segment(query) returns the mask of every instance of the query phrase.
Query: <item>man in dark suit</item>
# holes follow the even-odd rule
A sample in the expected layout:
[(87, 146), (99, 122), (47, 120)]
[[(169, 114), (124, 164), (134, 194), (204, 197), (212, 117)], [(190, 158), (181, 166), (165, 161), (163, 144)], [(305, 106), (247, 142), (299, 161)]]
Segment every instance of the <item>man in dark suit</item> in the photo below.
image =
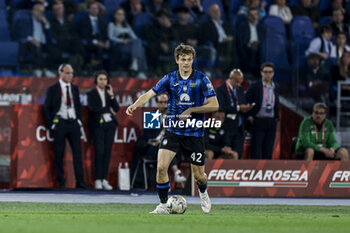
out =
[(239, 17), (244, 17), (239, 22), (237, 26), (237, 52), (240, 62), (240, 66), (244, 72), (249, 72), (254, 75), (258, 75), (259, 71), (259, 46), (262, 38), (263, 32), (263, 28), (259, 20), (259, 13), (258, 9), (254, 8), (250, 8), (247, 14), (247, 17), (241, 16)]
[(209, 12), (209, 19), (203, 23), (202, 23), (200, 32), (199, 43), (201, 45), (205, 45), (210, 46), (216, 50), (217, 58), (225, 63), (224, 66), (229, 65), (236, 62), (236, 56), (234, 48), (234, 39), (231, 32), (230, 27), (227, 23), (223, 23), (221, 19), (221, 14), (219, 6), (216, 4), (211, 4)]
[(33, 6), (32, 13), (32, 17), (21, 17), (14, 22), (14, 32), (13, 30), (14, 37), (20, 44), (20, 56), (24, 59), (29, 52), (35, 56), (32, 61), (34, 68), (33, 72), (36, 77), (41, 77), (45, 71), (47, 76), (54, 76), (54, 73), (44, 69), (51, 66), (50, 59), (45, 59), (49, 51), (49, 47), (51, 44), (51, 36), (50, 25), (48, 21), (45, 16), (45, 9), (44, 5), (38, 3)]
[(88, 188), (84, 181), (81, 151), (81, 134), (80, 127), (82, 126), (81, 117), (81, 107), (78, 87), (72, 84), (73, 76), (73, 69), (70, 64), (60, 64), (58, 71), (60, 80), (58, 82), (47, 89), (46, 97), (43, 108), (45, 120), (50, 129), (53, 130), (54, 140), (55, 163), (57, 174), (57, 179), (59, 187), (65, 187), (65, 182), (63, 166), (63, 160), (65, 149), (65, 142), (67, 138), (72, 150), (76, 183), (76, 188)]
[(69, 59), (71, 64), (75, 67), (75, 71), (76, 75), (78, 69), (79, 71), (83, 62), (84, 53), (84, 49), (82, 45), (80, 40), (76, 34), (72, 22), (68, 20), (65, 14), (65, 8), (63, 2), (53, 3), (52, 9), (53, 11), (53, 16), (50, 22), (52, 34), (53, 42), (52, 54), (50, 58), (54, 60), (57, 65), (63, 62), (65, 62)]
[(80, 37), (85, 48), (86, 54), (86, 62), (88, 62), (88, 68), (92, 69), (101, 68), (103, 59), (103, 54), (109, 50), (110, 44), (107, 35), (107, 30), (102, 18), (99, 17), (99, 4), (96, 2), (94, 2), (89, 5), (89, 14), (81, 19), (78, 23), (78, 33)]
[(93, 140), (95, 152), (95, 189), (99, 189), (112, 190), (113, 188), (108, 182), (108, 171), (112, 147), (118, 123), (115, 115), (120, 109), (119, 105), (115, 97), (112, 86), (109, 82), (109, 78), (107, 72), (103, 71), (99, 71), (94, 74), (96, 87), (87, 93), (88, 99), (88, 105), (90, 112), (89, 123), (89, 128)]
[(258, 80), (250, 85), (246, 93), (246, 98), (247, 102), (254, 106), (249, 113), (251, 115), (250, 120), (253, 125), (252, 130), (252, 142), (251, 159), (272, 159), (273, 147), (275, 138), (277, 122), (279, 119), (279, 88), (278, 84), (272, 81), (274, 74), (274, 64), (267, 62), (262, 64), (261, 71), (262, 80)]
[(227, 124), (227, 129), (229, 129), (229, 142), (230, 140), (232, 150), (238, 153), (239, 158), (241, 158), (243, 150), (245, 127), (245, 113), (253, 108), (252, 106), (246, 102), (246, 100), (243, 87), (241, 85), (243, 81), (243, 73), (238, 69), (233, 69), (230, 74), (228, 79), (218, 87), (216, 89), (217, 96), (220, 108), (220, 109), (224, 111), (226, 115), (225, 123)]

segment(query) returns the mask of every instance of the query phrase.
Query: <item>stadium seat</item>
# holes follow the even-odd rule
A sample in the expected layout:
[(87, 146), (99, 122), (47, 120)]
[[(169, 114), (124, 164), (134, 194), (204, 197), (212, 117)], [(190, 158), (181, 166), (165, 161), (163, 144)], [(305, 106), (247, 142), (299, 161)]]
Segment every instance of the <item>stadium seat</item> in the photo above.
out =
[(315, 36), (315, 32), (310, 18), (306, 16), (295, 16), (292, 21), (290, 25), (290, 36), (293, 41), (299, 43), (309, 43)]
[(0, 66), (11, 66), (15, 67), (16, 71), (17, 72), (19, 68), (18, 61), (18, 56), (19, 44), (16, 42), (12, 42), (8, 41), (10, 42), (0, 42), (0, 52), (1, 50), (0, 57)]
[(322, 25), (330, 24), (332, 21), (332, 17), (330, 16), (324, 16), (326, 17), (321, 17), (319, 20), (319, 27), (324, 26)]
[(72, 0), (72, 1), (74, 5), (78, 5), (80, 3), (84, 1), (85, 0)]
[(319, 0), (319, 4), (318, 7), (319, 5), (319, 10), (320, 14), (325, 10), (331, 7), (331, 4), (332, 0)]
[(6, 8), (6, 0), (0, 0), (0, 10), (5, 10)]
[(183, 0), (169, 0), (168, 3), (170, 8), (173, 9), (183, 5)]
[(302, 0), (289, 0), (288, 5), (290, 8), (291, 9), (292, 8), (300, 2)]
[(209, 10), (211, 5), (216, 4), (219, 6), (221, 14), (221, 19), (223, 20), (227, 19), (225, 18), (225, 14), (223, 6), (221, 0), (203, 0), (202, 2), (202, 6), (205, 13), (209, 14)]
[(276, 34), (277, 33), (286, 37), (286, 29), (284, 24), (281, 18), (276, 16), (267, 16), (263, 18), (263, 24), (265, 27), (266, 33), (268, 34), (272, 33)]
[(139, 160), (136, 166), (132, 179), (131, 184), (131, 188), (134, 188), (135, 181), (141, 165), (142, 163), (142, 168), (144, 183), (144, 190), (147, 190), (148, 188), (148, 184), (147, 167), (145, 167), (149, 164), (157, 164), (157, 160), (150, 160), (145, 158), (141, 158), (143, 159)]
[(5, 10), (0, 9), (0, 41), (9, 41), (10, 39), (9, 32), (9, 28), (7, 20), (7, 11)]
[(21, 38), (21, 32), (26, 31), (26, 28), (23, 28), (23, 25), (20, 23), (32, 17), (32, 14), (30, 10), (18, 10), (16, 11), (15, 11), (12, 17), (12, 24), (11, 28), (12, 34), (12, 39), (18, 41), (23, 38)]
[(124, 2), (126, 0), (104, 0), (104, 3), (103, 3), (108, 13), (109, 12), (114, 12), (114, 10), (118, 8), (120, 5), (120, 4)]
[(23, 1), (26, 1), (24, 0), (12, 0), (12, 7), (13, 9), (17, 9)]
[(152, 22), (153, 18), (154, 18), (152, 14), (148, 13), (143, 13), (135, 15), (133, 22), (133, 28), (135, 32), (138, 37), (143, 38), (143, 35), (144, 29), (148, 24)]
[(244, 0), (237, 0), (233, 1), (230, 1), (229, 6), (229, 10), (230, 18), (232, 15), (236, 15), (241, 5), (244, 5), (242, 4), (246, 1)]

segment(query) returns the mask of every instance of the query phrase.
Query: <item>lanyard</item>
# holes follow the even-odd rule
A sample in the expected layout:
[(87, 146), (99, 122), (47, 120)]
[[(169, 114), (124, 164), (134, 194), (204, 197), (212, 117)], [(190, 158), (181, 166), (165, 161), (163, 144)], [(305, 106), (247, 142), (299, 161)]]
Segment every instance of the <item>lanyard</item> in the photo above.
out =
[[(322, 143), (323, 143), (325, 135), (324, 124), (323, 122), (322, 127)], [(316, 124), (314, 124), (315, 131), (316, 143), (318, 141), (318, 137), (317, 132), (318, 132), (317, 129)]]
[[(67, 100), (65, 96), (64, 95), (62, 88), (61, 89), (61, 95), (64, 101), (64, 104), (67, 105)], [(71, 105), (73, 105), (73, 96), (69, 87), (70, 99)]]
[[(233, 92), (233, 91), (229, 86), (227, 82), (226, 83), (227, 90), (230, 98), (231, 103), (235, 103), (234, 102), (231, 91)], [(237, 94), (237, 90), (236, 89), (236, 93), (235, 97), (237, 101), (236, 102), (237, 105), (239, 105), (239, 99)]]
[[(266, 103), (268, 104), (269, 103), (267, 94), (263, 85), (263, 90), (265, 97)], [(274, 88), (273, 90), (273, 95), (271, 101), (271, 103), (269, 104), (273, 105), (275, 97)]]

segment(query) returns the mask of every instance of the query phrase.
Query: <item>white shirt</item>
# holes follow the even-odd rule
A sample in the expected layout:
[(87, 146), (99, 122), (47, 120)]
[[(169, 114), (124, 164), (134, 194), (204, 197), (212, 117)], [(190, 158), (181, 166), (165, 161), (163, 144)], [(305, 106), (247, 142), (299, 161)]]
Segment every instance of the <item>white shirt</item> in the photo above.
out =
[(255, 25), (250, 23), (249, 22), (250, 34), (249, 44), (251, 44), (253, 42), (258, 41), (258, 36), (256, 24)]
[(46, 44), (46, 39), (43, 27), (41, 22), (36, 19), (33, 16), (33, 38), (37, 41), (43, 44)]
[(320, 37), (315, 37), (310, 43), (308, 48), (305, 53), (306, 57), (307, 56), (311, 53), (319, 53), (323, 52), (329, 55), (329, 57), (333, 58), (334, 57), (334, 53), (333, 55), (332, 52), (334, 46), (332, 42), (325, 39), (326, 38), (321, 37), (323, 41), (324, 47), (323, 51), (321, 51), (320, 52), (322, 43)]
[(93, 34), (97, 34), (99, 32), (96, 30), (99, 30), (98, 25), (98, 18), (94, 16), (89, 15), (89, 16), (91, 23), (93, 31)]
[(63, 94), (63, 96), (61, 96), (61, 104), (59, 111), (57, 113), (61, 118), (65, 119), (69, 119), (68, 115), (67, 96), (66, 92), (67, 88), (67, 84), (69, 86), (69, 90), (71, 98), (71, 109), (73, 115), (69, 118), (76, 119), (76, 114), (74, 106), (74, 102), (70, 83), (66, 83), (60, 79), (59, 81), (61, 89), (61, 95)]
[(102, 105), (102, 107), (105, 107), (106, 105), (105, 90), (103, 89), (97, 88), (97, 90), (101, 99)]
[(213, 22), (217, 30), (218, 36), (218, 42), (221, 43), (227, 36), (222, 25), (221, 20), (220, 22), (216, 20), (214, 20), (212, 19)]

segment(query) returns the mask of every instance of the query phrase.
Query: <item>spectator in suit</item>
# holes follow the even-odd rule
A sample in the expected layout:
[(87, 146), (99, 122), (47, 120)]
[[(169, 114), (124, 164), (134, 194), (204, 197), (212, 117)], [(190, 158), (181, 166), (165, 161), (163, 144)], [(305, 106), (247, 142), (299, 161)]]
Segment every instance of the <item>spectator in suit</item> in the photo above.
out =
[(69, 63), (73, 65), (76, 69), (76, 75), (81, 69), (83, 64), (84, 50), (80, 40), (75, 32), (73, 24), (71, 21), (69, 21), (65, 14), (65, 9), (63, 3), (59, 2), (52, 5), (53, 16), (50, 22), (52, 34), (53, 41), (55, 46), (53, 46), (51, 55), (50, 59), (54, 60), (56, 64), (57, 63), (67, 62), (69, 58)]
[(258, 75), (259, 69), (259, 46), (261, 41), (263, 37), (263, 28), (259, 20), (258, 9), (254, 8), (250, 8), (247, 15), (247, 18), (242, 19), (237, 26), (237, 42), (237, 51), (240, 63), (240, 67), (242, 67), (243, 71), (250, 73), (254, 75)]
[(217, 96), (220, 108), (220, 110), (224, 111), (226, 115), (225, 124), (227, 125), (227, 129), (229, 129), (228, 138), (230, 145), (232, 149), (238, 156), (238, 158), (241, 158), (243, 152), (243, 148), (245, 133), (245, 113), (252, 109), (252, 106), (246, 102), (244, 91), (241, 85), (243, 81), (243, 73), (238, 69), (233, 69), (230, 74), (228, 79), (218, 87), (216, 89)]
[(229, 135), (228, 136), (230, 129), (225, 124), (225, 111), (219, 111), (212, 113), (212, 118), (218, 121), (221, 121), (221, 128), (207, 128), (205, 131), (205, 154), (207, 159), (216, 159), (220, 158), (225, 159), (233, 159), (238, 160), (238, 153), (232, 150), (230, 146)]
[(271, 159), (272, 157), (273, 147), (275, 139), (277, 122), (279, 119), (279, 85), (272, 80), (274, 75), (274, 64), (267, 62), (262, 64), (261, 71), (262, 80), (258, 80), (250, 85), (246, 93), (246, 98), (247, 102), (254, 106), (249, 113), (250, 115), (250, 121), (252, 124), (252, 144), (251, 159)]
[(112, 190), (113, 188), (108, 181), (108, 171), (112, 147), (118, 123), (115, 116), (120, 108), (118, 103), (116, 100), (112, 85), (109, 82), (109, 78), (107, 72), (103, 71), (99, 71), (94, 74), (94, 76), (96, 87), (87, 93), (88, 101), (88, 107), (90, 111), (89, 122), (89, 128), (94, 145), (95, 153), (95, 189), (100, 190), (102, 189), (107, 190)]
[(65, 16), (68, 20), (69, 21), (73, 21), (76, 10), (76, 8), (72, 0), (52, 0), (50, 5), (53, 10), (53, 6), (60, 3), (64, 5), (64, 10)]
[(146, 7), (148, 12), (149, 12), (153, 15), (155, 15), (160, 11), (165, 11), (169, 13), (171, 12), (168, 3), (163, 0), (151, 0), (150, 3), (148, 3)]
[(301, 90), (304, 90), (304, 95), (311, 97), (317, 102), (328, 100), (329, 86), (331, 82), (331, 77), (329, 71), (321, 63), (321, 57), (316, 53), (310, 53), (307, 58), (307, 65), (306, 69), (302, 72), (301, 77), (302, 77), (301, 84), (303, 85)]
[(308, 48), (305, 52), (306, 57), (307, 56), (311, 53), (316, 53), (320, 56), (325, 60), (332, 57), (332, 51), (334, 46), (331, 40), (332, 36), (332, 27), (329, 25), (325, 25), (320, 28), (320, 36), (313, 39), (310, 43)]
[(183, 6), (189, 10), (190, 15), (189, 22), (192, 23), (198, 23), (199, 20), (204, 16), (205, 16), (205, 13), (201, 4), (201, 0), (184, 0), (183, 2)]
[(341, 0), (332, 0), (331, 5), (331, 7), (326, 9), (322, 12), (321, 13), (321, 17), (332, 16), (332, 14), (333, 10), (337, 9), (341, 9), (344, 14), (345, 10), (345, 1)]
[(224, 64), (223, 66), (225, 67), (230, 64), (236, 62), (236, 57), (234, 47), (234, 39), (231, 33), (230, 28), (228, 24), (221, 21), (221, 14), (219, 6), (217, 4), (213, 4), (210, 6), (209, 13), (210, 19), (201, 24), (201, 31), (199, 43), (202, 45), (212, 46), (211, 47), (216, 50), (217, 58), (216, 60), (222, 61)]
[(144, 49), (142, 44), (142, 40), (138, 38), (134, 32), (131, 27), (125, 20), (125, 12), (123, 8), (119, 8), (115, 10), (113, 22), (110, 22), (108, 26), (108, 35), (109, 39), (112, 43), (112, 54), (111, 63), (113, 67), (118, 63), (119, 57), (123, 54), (128, 54), (131, 58), (131, 62), (129, 68), (134, 73), (140, 78), (146, 79), (145, 71), (147, 70), (147, 64)]
[(350, 47), (347, 45), (346, 41), (347, 41), (345, 32), (339, 32), (336, 36), (335, 41), (335, 45), (334, 43), (332, 54), (331, 56), (335, 58), (340, 59), (344, 51), (350, 51)]
[(198, 64), (204, 64), (200, 68), (210, 77), (211, 71), (212, 73), (212, 68), (215, 63), (216, 57), (216, 50), (209, 46), (205, 45), (198, 45), (199, 29), (198, 24), (189, 22), (190, 17), (189, 10), (185, 7), (179, 7), (174, 10), (177, 14), (177, 19), (174, 24), (173, 27), (175, 38), (176, 43), (180, 44), (183, 43), (189, 44), (195, 48), (198, 54), (197, 53)]
[(271, 5), (269, 11), (269, 15), (281, 17), (280, 18), (283, 20), (284, 24), (289, 25), (292, 20), (293, 16), (291, 11), (289, 7), (286, 4), (286, 0), (275, 0), (275, 2), (276, 4)]
[[(336, 105), (337, 93), (338, 92), (337, 85), (338, 81), (350, 81), (350, 51), (344, 51), (341, 57), (338, 62), (339, 63), (331, 68), (332, 83), (332, 87), (330, 93), (330, 101), (335, 103)], [(350, 96), (350, 86), (348, 85), (343, 85), (341, 86), (342, 90), (342, 96)], [(344, 107), (349, 108), (348, 101), (344, 101), (341, 106)]]
[(89, 6), (89, 14), (81, 19), (78, 23), (78, 31), (81, 39), (85, 48), (86, 54), (85, 58), (87, 63), (88, 63), (86, 68), (92, 70), (97, 68), (102, 67), (103, 58), (103, 54), (109, 51), (110, 43), (107, 36), (107, 31), (103, 19), (99, 15), (99, 7), (98, 3), (94, 2)]
[(58, 186), (62, 188), (65, 186), (65, 182), (63, 166), (63, 160), (65, 149), (65, 143), (67, 138), (72, 150), (76, 183), (76, 188), (80, 188), (84, 189), (88, 188), (84, 181), (84, 177), (82, 164), (81, 145), (81, 132), (80, 128), (82, 127), (81, 116), (81, 107), (78, 87), (72, 84), (73, 76), (73, 67), (69, 64), (61, 64), (58, 69), (59, 81), (47, 89), (46, 96), (43, 108), (46, 123), (51, 130), (53, 130), (54, 144), (55, 164), (57, 175)]
[(52, 77), (56, 77), (56, 74), (47, 69), (47, 67), (52, 68), (52, 63), (50, 59), (46, 59), (50, 50), (51, 42), (51, 37), (50, 24), (45, 15), (45, 6), (39, 3), (34, 5), (32, 11), (32, 18), (22, 18), (15, 22), (15, 29), (14, 34), (21, 44), (20, 53), (24, 58), (28, 53), (32, 53), (34, 55), (33, 64), (33, 72), (36, 77), (41, 77), (42, 75)]
[(251, 8), (252, 9), (256, 9), (258, 12), (258, 18), (261, 19), (266, 16), (266, 12), (265, 8), (267, 4), (266, 1), (254, 0), (246, 0), (244, 4), (245, 5), (240, 6), (240, 7), (237, 14), (239, 15), (243, 15), (247, 16)]
[(332, 22), (331, 24), (333, 35), (337, 36), (338, 34), (338, 33), (342, 32), (345, 33), (347, 42), (350, 42), (350, 29), (349, 25), (344, 23), (344, 13), (342, 9), (341, 8), (337, 8), (332, 11)]
[(316, 103), (313, 107), (313, 111), (312, 116), (305, 117), (301, 123), (299, 130), (298, 140), (296, 146), (296, 151), (297, 157), (303, 157), (306, 161), (319, 160), (335, 160), (348, 161), (348, 151), (344, 148), (339, 148), (336, 139), (334, 132), (334, 126), (330, 120), (326, 119), (327, 107), (324, 103)]
[(173, 47), (172, 43), (175, 39), (174, 34), (174, 30), (168, 13), (164, 11), (158, 12), (154, 21), (145, 28), (145, 32), (153, 32), (145, 34), (145, 39), (147, 43), (146, 49), (147, 61), (149, 61), (149, 65), (158, 73), (163, 73), (167, 70), (166, 66), (172, 61), (173, 57), (172, 53)]
[(140, 0), (128, 0), (122, 3), (121, 3), (120, 7), (124, 9), (126, 14), (126, 18), (129, 23), (132, 24), (135, 15), (146, 12), (146, 7), (144, 3)]
[(295, 5), (292, 9), (292, 14), (295, 16), (306, 16), (310, 18), (313, 24), (314, 29), (318, 28), (318, 22), (320, 17), (318, 9), (318, 5), (312, 4), (312, 0), (301, 0), (301, 2)]
[(89, 12), (89, 7), (92, 3), (96, 3), (98, 5), (99, 11), (99, 16), (103, 16), (104, 15), (106, 10), (104, 6), (101, 2), (103, 1), (101, 0), (86, 0), (84, 1), (79, 3), (76, 8), (78, 12)]

